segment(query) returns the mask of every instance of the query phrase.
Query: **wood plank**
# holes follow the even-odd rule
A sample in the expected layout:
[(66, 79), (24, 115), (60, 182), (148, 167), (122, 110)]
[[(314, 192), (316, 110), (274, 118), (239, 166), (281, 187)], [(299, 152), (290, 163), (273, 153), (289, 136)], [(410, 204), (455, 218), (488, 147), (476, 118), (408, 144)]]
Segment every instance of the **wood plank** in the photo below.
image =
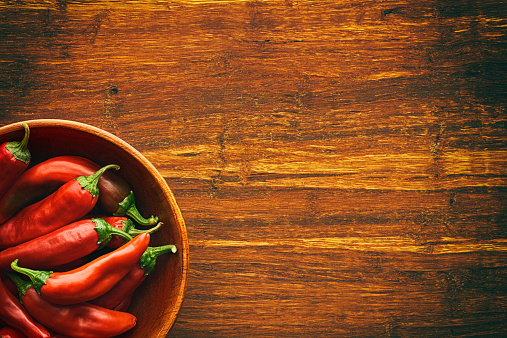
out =
[(137, 148), (154, 164), (172, 188), (186, 220), (191, 248), (188, 294), (170, 337), (261, 336), (275, 337), (314, 336), (505, 336), (507, 245), (506, 241), (507, 153), (505, 73), (506, 4), (496, 0), (410, 1), (312, 1), (308, 0), (230, 1), (61, 1), (41, 3), (32, 0), (0, 3), (0, 125), (33, 118), (64, 118), (91, 124), (114, 133)]

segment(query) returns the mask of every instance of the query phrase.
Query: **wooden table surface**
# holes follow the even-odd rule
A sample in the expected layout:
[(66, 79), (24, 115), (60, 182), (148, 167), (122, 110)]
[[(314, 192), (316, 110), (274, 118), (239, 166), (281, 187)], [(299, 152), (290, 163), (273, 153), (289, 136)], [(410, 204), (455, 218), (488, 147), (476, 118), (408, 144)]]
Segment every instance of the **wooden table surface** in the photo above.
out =
[(45, 1), (0, 1), (0, 125), (38, 118), (68, 119), (93, 125), (119, 136), (143, 153), (163, 175), (175, 195), (186, 222), (190, 246), (190, 263), (187, 293), (178, 320), (167, 337), (271, 336), (276, 337), (498, 336), (507, 334), (507, 226), (506, 3), (500, 0), (284, 1), (82, 1), (65, 0)]

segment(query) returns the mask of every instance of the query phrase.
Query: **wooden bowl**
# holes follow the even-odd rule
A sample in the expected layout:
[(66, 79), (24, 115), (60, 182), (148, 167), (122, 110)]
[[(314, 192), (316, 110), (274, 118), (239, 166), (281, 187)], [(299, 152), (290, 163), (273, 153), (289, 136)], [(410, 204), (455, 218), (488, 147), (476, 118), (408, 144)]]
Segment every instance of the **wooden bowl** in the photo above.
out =
[[(62, 120), (42, 119), (26, 121), (30, 129), (29, 149), (32, 155), (31, 165), (55, 156), (64, 155), (78, 155), (89, 159), (101, 165), (116, 164), (120, 165), (120, 171), (114, 171), (128, 182), (135, 194), (137, 207), (145, 217), (157, 215), (163, 224), (162, 228), (151, 236), (150, 246), (175, 244), (178, 250), (176, 254), (168, 253), (159, 257), (155, 269), (137, 290), (128, 311), (137, 316), (137, 325), (120, 337), (141, 337), (145, 338), (165, 337), (174, 323), (181, 306), (186, 288), (188, 269), (188, 242), (185, 224), (177, 203), (168, 185), (153, 165), (139, 152), (121, 139), (99, 128), (77, 122)], [(13, 140), (20, 141), (25, 133), (20, 123), (0, 127), (0, 144)]]

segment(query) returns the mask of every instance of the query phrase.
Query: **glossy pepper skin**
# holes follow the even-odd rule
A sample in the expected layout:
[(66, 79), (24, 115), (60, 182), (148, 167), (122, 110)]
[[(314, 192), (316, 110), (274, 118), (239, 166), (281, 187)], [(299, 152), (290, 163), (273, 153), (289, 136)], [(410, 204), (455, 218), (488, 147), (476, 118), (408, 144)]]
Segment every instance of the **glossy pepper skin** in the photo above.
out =
[(40, 324), (36, 322), (19, 301), (5, 286), (3, 282), (0, 282), (0, 319), (25, 335), (32, 338), (50, 338), (50, 333)]
[(141, 257), (138, 263), (134, 265), (127, 275), (120, 280), (114, 287), (104, 294), (89, 302), (107, 308), (114, 309), (121, 305), (124, 300), (129, 299), (137, 288), (155, 268), (157, 258), (161, 255), (170, 252), (175, 253), (177, 250), (174, 245), (164, 245), (166, 246), (154, 247), (148, 247)]
[(68, 182), (62, 186), (55, 192), (42, 200), (26, 207), (13, 216), (6, 222), (0, 226), (0, 250), (23, 243), (48, 233), (82, 218), (91, 211), (97, 202), (99, 193), (97, 185), (100, 176), (107, 170), (113, 168), (118, 169), (119, 167), (115, 165), (109, 165), (100, 169), (90, 176), (81, 176)]
[[(49, 159), (50, 160), (40, 163), (25, 171), (13, 185), (9, 189), (4, 196), (0, 198), (0, 224), (2, 224), (17, 212), (28, 205), (33, 203), (51, 194), (64, 184), (81, 175), (85, 176), (93, 174), (100, 166), (93, 164), (89, 171), (78, 172), (74, 172), (74, 164), (66, 159), (69, 156), (62, 156)], [(78, 159), (85, 164), (91, 162), (83, 158)]]
[[(0, 198), (0, 225), (16, 212), (30, 203), (48, 195), (56, 190), (65, 183), (79, 176), (88, 176), (99, 169), (99, 165), (85, 158), (77, 156), (64, 155), (49, 159), (26, 170), (11, 188), (6, 192), (4, 197)], [(101, 192), (98, 203), (101, 208), (108, 214), (114, 214), (118, 216), (129, 216), (141, 225), (153, 225), (157, 223), (158, 217), (152, 216), (147, 219), (140, 215), (135, 204), (135, 197), (128, 183), (119, 176), (107, 171), (99, 181), (99, 188)]]
[(46, 300), (55, 304), (66, 305), (89, 301), (100, 296), (108, 291), (129, 272), (141, 257), (148, 246), (150, 238), (149, 233), (142, 233), (121, 247), (109, 253), (105, 254), (78, 268), (65, 272), (57, 272), (34, 270), (21, 267), (17, 265), (17, 259), (10, 265), (13, 270), (26, 275), (30, 278), (35, 288), (41, 295)]
[(44, 235), (15, 246), (6, 249), (0, 252), (0, 269), (10, 270), (11, 262), (18, 258), (18, 264), (24, 267), (35, 269), (49, 269), (56, 266), (67, 264), (84, 257), (107, 244), (115, 235), (126, 241), (132, 240), (132, 236), (127, 233), (112, 226), (104, 220), (100, 218), (91, 218), (77, 221)]
[(22, 174), (30, 163), (31, 155), (27, 147), (30, 131), (28, 126), (25, 122), (21, 124), (25, 130), (25, 135), (21, 142), (16, 141), (6, 142), (0, 145), (0, 197), (4, 196), (6, 192)]
[(0, 338), (28, 338), (28, 337), (17, 330), (9, 326), (7, 326), (0, 329)]
[(57, 305), (47, 301), (36, 291), (31, 283), (24, 281), (16, 275), (10, 273), (9, 275), (15, 282), (18, 287), (20, 298), (28, 312), (39, 322), (43, 325), (63, 335), (76, 338), (106, 338), (116, 336), (133, 328), (136, 324), (136, 317), (128, 313), (107, 309), (88, 303), (82, 303), (71, 305)]

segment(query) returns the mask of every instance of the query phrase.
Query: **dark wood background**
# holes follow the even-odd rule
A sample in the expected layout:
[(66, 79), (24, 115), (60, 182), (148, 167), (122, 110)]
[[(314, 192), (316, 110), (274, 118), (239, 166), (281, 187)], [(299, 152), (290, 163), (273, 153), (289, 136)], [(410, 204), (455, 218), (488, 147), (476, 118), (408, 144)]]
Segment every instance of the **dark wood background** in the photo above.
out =
[(71, 1), (0, 1), (0, 125), (36, 118), (61, 118), (87, 123), (114, 133), (141, 151), (158, 169), (173, 190), (186, 221), (191, 249), (188, 289), (179, 318), (168, 337), (274, 336), (278, 337), (369, 336), (507, 336), (507, 177), (506, 52), (507, 4), (503, 1), (480, 0), (306, 1)]

